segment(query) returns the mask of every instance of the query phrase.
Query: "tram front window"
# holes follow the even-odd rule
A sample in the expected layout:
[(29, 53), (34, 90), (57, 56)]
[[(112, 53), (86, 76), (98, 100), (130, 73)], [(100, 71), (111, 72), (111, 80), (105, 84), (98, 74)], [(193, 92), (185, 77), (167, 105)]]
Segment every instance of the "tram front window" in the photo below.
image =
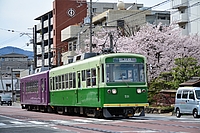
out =
[(106, 76), (107, 82), (125, 82), (123, 81), (130, 82), (145, 82), (144, 65), (142, 64), (107, 64), (106, 67)]

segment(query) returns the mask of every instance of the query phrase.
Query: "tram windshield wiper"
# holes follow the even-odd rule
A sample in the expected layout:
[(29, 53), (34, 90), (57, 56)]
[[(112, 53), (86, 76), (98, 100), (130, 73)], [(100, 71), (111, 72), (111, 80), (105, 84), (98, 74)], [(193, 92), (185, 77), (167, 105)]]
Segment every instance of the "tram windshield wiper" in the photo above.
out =
[(129, 89), (129, 86), (126, 80), (125, 81), (122, 75), (121, 77), (122, 81), (126, 84)]

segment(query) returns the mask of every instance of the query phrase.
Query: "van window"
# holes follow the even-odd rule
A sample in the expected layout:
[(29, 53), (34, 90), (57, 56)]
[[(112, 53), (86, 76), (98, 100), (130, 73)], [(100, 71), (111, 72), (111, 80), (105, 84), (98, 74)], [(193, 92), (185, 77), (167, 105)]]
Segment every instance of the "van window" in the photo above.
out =
[(191, 91), (189, 93), (189, 99), (194, 99), (194, 93), (195, 92)]
[(199, 99), (200, 99), (200, 90), (196, 90), (195, 92), (196, 94), (196, 98)]
[(188, 95), (188, 91), (186, 90), (184, 90), (182, 95), (182, 99), (183, 98), (187, 99)]
[(181, 92), (183, 91), (179, 90), (177, 93), (177, 99), (180, 99), (181, 97)]

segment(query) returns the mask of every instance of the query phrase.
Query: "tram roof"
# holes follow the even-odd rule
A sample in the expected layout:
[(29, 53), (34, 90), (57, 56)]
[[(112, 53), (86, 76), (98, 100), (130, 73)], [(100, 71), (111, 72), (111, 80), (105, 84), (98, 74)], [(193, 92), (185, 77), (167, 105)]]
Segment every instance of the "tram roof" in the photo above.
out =
[(80, 65), (84, 63), (84, 62), (99, 61), (101, 59), (109, 57), (122, 56), (133, 56), (143, 58), (144, 58), (146, 57), (140, 54), (126, 53), (111, 53), (109, 54), (103, 54), (88, 58), (83, 60), (79, 60), (75, 62), (72, 62), (72, 63), (57, 67), (50, 70), (51, 71), (49, 72), (54, 71), (67, 67), (70, 67), (76, 65)]

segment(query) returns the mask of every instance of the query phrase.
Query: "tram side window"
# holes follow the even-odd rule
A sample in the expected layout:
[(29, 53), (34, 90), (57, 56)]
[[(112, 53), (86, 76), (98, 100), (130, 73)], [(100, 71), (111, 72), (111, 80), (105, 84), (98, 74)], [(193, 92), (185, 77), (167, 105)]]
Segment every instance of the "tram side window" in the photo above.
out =
[(42, 91), (43, 93), (44, 91), (44, 81), (45, 80), (41, 79), (41, 85), (40, 83)]
[(89, 68), (87, 71), (86, 69), (86, 79), (87, 81), (86, 82), (87, 86), (91, 86), (91, 80), (90, 82), (91, 78), (90, 80), (91, 75), (90, 70)]
[(53, 77), (52, 80), (51, 85), (52, 83), (52, 90), (56, 89), (55, 88), (55, 77)]
[(62, 89), (65, 89), (65, 82), (64, 75), (62, 75), (62, 81), (61, 79), (62, 83)]
[(102, 64), (102, 82), (104, 82), (104, 64)]
[(56, 91), (59, 87), (58, 76), (56, 76), (55, 79), (56, 87)]
[(78, 78), (77, 76), (78, 84), (78, 88), (82, 87), (81, 86), (81, 81), (80, 72), (78, 72)]
[(96, 85), (96, 69), (94, 68), (91, 69), (92, 75), (92, 86)]
[(69, 73), (69, 89), (72, 88), (73, 81), (72, 80), (72, 73)]
[(76, 88), (76, 73), (74, 71), (73, 76), (73, 88)]
[(68, 74), (65, 74), (65, 79), (66, 83), (65, 81), (66, 87), (67, 90), (69, 86), (68, 83), (69, 83), (68, 80)]
[(85, 74), (85, 70), (83, 70), (81, 71), (82, 75), (82, 81), (85, 81), (86, 77)]
[(33, 82), (33, 84), (34, 86), (32, 92), (38, 92), (38, 84), (39, 86), (38, 81), (37, 81)]
[(60, 89), (62, 89), (62, 84), (61, 86), (62, 83), (61, 76), (58, 76), (59, 88)]

